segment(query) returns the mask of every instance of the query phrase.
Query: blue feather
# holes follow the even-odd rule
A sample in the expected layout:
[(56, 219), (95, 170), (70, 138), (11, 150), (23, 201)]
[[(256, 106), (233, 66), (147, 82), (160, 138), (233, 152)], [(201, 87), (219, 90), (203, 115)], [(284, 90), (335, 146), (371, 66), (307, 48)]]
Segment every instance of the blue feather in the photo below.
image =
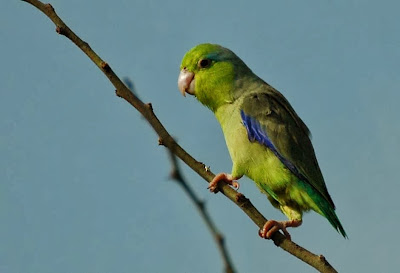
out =
[(281, 155), (269, 137), (266, 131), (256, 119), (250, 116), (245, 114), (243, 110), (241, 110), (241, 116), (243, 124), (247, 130), (248, 136), (249, 141), (254, 142), (256, 141), (270, 149), (287, 168), (302, 181), (308, 181), (299, 171), (294, 164), (287, 159)]

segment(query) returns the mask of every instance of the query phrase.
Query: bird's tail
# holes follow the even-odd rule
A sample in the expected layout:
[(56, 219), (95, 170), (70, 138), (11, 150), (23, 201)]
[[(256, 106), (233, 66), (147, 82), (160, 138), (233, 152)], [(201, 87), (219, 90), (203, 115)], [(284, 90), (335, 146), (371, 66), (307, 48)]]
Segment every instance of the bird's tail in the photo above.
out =
[(309, 183), (304, 183), (300, 185), (303, 185), (309, 196), (314, 202), (314, 206), (311, 207), (312, 209), (326, 218), (330, 223), (344, 238), (348, 238), (348, 237), (342, 225), (335, 212), (335, 208), (333, 203), (331, 199), (330, 202), (317, 191), (313, 188), (311, 186)]
[(322, 198), (322, 200), (319, 200), (318, 205), (321, 211), (321, 213), (330, 223), (344, 238), (348, 238), (348, 237), (342, 225), (335, 212), (335, 210), (329, 202)]

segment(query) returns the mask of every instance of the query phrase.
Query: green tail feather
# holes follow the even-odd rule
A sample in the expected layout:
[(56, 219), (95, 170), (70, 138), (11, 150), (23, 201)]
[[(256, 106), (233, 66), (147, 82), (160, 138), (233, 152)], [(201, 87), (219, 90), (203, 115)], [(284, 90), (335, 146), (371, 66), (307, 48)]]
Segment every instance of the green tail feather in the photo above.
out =
[(317, 205), (321, 211), (322, 214), (330, 223), (344, 238), (348, 238), (348, 237), (340, 221), (337, 216), (333, 207), (321, 196), (315, 196), (313, 193), (312, 198)]
[(348, 237), (342, 225), (335, 212), (335, 210), (332, 206), (326, 199), (307, 183), (301, 181), (300, 185), (303, 186), (306, 191), (311, 198), (313, 200), (320, 211), (316, 211), (319, 213), (327, 219), (330, 223), (344, 238), (348, 238)]
[(344, 238), (348, 238), (348, 237), (343, 227), (336, 214), (334, 210), (329, 204), (329, 203), (324, 200), (325, 205), (320, 206), (320, 210), (321, 209), (323, 214), (328, 220), (335, 229), (340, 233), (341, 233)]

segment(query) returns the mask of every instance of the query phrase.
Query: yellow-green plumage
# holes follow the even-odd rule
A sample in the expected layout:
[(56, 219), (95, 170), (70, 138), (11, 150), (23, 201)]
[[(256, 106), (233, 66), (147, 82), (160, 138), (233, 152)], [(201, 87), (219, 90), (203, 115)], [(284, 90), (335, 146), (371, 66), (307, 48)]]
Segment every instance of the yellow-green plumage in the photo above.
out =
[(247, 176), (255, 182), (262, 192), (266, 194), (273, 205), (278, 208), (291, 220), (301, 220), (303, 211), (313, 210), (327, 218), (332, 225), (346, 238), (346, 234), (335, 212), (335, 206), (328, 192), (322, 175), (317, 162), (309, 136), (308, 128), (298, 116), (283, 95), (259, 78), (231, 51), (218, 45), (208, 44), (201, 44), (190, 50), (183, 58), (181, 69), (193, 73), (195, 83), (193, 92), (198, 100), (213, 111), (222, 128), (228, 149), (233, 162), (232, 173), (233, 177)]

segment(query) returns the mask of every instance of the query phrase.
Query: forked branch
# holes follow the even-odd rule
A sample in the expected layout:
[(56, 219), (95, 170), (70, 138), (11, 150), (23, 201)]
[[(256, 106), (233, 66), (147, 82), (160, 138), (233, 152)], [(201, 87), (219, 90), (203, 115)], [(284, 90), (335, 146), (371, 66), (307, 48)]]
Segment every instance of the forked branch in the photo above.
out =
[[(209, 183), (215, 175), (202, 163), (197, 161), (180, 146), (174, 140), (157, 118), (153, 111), (151, 104), (145, 104), (130, 91), (121, 80), (113, 71), (110, 66), (97, 55), (86, 42), (79, 38), (61, 19), (50, 4), (45, 4), (36, 0), (21, 0), (31, 4), (41, 11), (55, 24), (57, 33), (63, 35), (69, 39), (81, 49), (96, 65), (107, 77), (116, 89), (116, 95), (124, 99), (140, 112), (159, 136), (159, 142), (166, 147)], [(276, 245), (291, 254), (310, 265), (321, 272), (337, 272), (327, 261), (322, 255), (316, 255), (304, 248), (289, 240), (282, 234), (278, 232), (273, 235), (272, 239)], [(222, 183), (219, 188), (220, 192), (233, 202), (248, 215), (251, 220), (261, 229), (267, 220), (252, 204), (244, 195), (236, 191), (227, 185)]]

